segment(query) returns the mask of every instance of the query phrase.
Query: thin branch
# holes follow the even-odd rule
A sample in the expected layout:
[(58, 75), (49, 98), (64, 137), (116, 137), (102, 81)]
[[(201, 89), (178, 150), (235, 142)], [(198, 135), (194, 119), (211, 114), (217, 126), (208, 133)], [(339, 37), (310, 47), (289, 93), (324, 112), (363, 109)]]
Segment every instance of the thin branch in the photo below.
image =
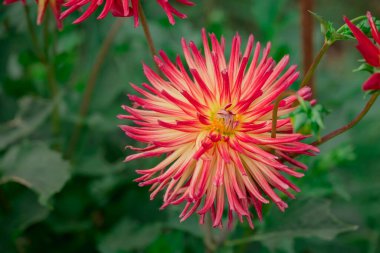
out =
[(75, 149), (77, 144), (80, 137), (84, 119), (87, 115), (89, 108), (92, 96), (96, 83), (101, 67), (102, 67), (111, 46), (115, 38), (123, 23), (123, 19), (117, 19), (115, 23), (113, 24), (102, 45), (96, 57), (95, 62), (90, 73), (83, 97), (80, 107), (79, 115), (79, 119), (73, 130), (65, 156), (66, 158), (70, 158)]
[[(365, 15), (361, 15), (363, 16), (359, 16), (350, 20), (352, 23), (356, 23), (363, 20), (367, 19), (367, 16)], [(342, 25), (340, 28), (338, 28), (336, 32), (338, 33), (342, 32), (342, 31), (346, 26), (347, 28), (347, 24)]]
[[(317, 55), (314, 59), (312, 63), (304, 77), (300, 86), (302, 87), (306, 86), (311, 83), (316, 69), (325, 54), (331, 46), (335, 41), (336, 40), (328, 41), (325, 37), (325, 41), (322, 47)], [(366, 16), (359, 16), (359, 17), (352, 19), (351, 22), (357, 22), (362, 20), (366, 18)], [(347, 24), (343, 24), (337, 31), (337, 33), (341, 32)]]
[(38, 58), (42, 61), (44, 61), (45, 60), (43, 55), (42, 55), (40, 50), (41, 50), (34, 27), (30, 14), (30, 10), (28, 4), (23, 4), (23, 6), (24, 14), (26, 18), (27, 26), (29, 34), (30, 35), (34, 50)]
[(312, 79), (314, 75), (314, 73), (322, 58), (325, 54), (331, 45), (331, 44), (327, 42), (326, 41), (313, 61), (312, 65), (311, 65), (306, 74), (300, 86), (302, 87), (307, 86)]
[(290, 90), (286, 90), (288, 91), (284, 91), (279, 97), (277, 97), (274, 103), (274, 107), (272, 113), (272, 123), (271, 138), (276, 138), (276, 132), (278, 116), (278, 111), (279, 105), (282, 99), (286, 97), (291, 95), (295, 95), (298, 96), (297, 92)]
[(375, 102), (380, 93), (378, 90), (377, 92), (373, 94), (363, 109), (351, 122), (346, 125), (327, 134), (320, 139), (312, 143), (311, 145), (318, 146), (341, 134), (347, 131), (353, 127), (361, 121), (362, 119), (368, 112)]
[[(55, 65), (54, 61), (55, 57), (54, 51), (50, 58), (49, 53), (49, 49), (51, 45), (50, 36), (49, 26), (51, 19), (47, 12), (46, 14), (43, 31), (44, 36), (44, 48), (43, 52), (44, 58), (43, 62), (46, 68), (48, 85), (50, 91), (50, 95), (53, 100), (57, 97), (59, 92), (59, 88), (56, 76)], [(59, 108), (58, 103), (53, 107), (52, 114), (52, 129), (53, 135), (58, 136), (60, 132), (60, 127), (61, 125)]]
[[(43, 31), (44, 36), (44, 40), (43, 51), (37, 37), (37, 35), (30, 14), (29, 6), (26, 4), (23, 5), (24, 13), (26, 18), (28, 30), (32, 41), (34, 51), (36, 55), (39, 59), (44, 65), (46, 69), (47, 77), (48, 88), (50, 92), (50, 96), (51, 96), (53, 100), (58, 96), (58, 90), (59, 90), (57, 82), (56, 77), (54, 62), (50, 61), (48, 52), (49, 46), (49, 16), (47, 12), (46, 14)], [(54, 135), (58, 135), (60, 131), (60, 119), (59, 110), (56, 104), (52, 112), (52, 131)], [(54, 59), (54, 54), (52, 58)]]
[(205, 252), (210, 253), (216, 252), (217, 248), (217, 246), (215, 243), (215, 241), (212, 230), (213, 229), (210, 215), (208, 215), (206, 214), (205, 220), (205, 224), (203, 224), (202, 228), (204, 231), (204, 236)]
[(139, 16), (144, 32), (149, 48), (150, 52), (153, 58), (156, 54), (157, 56), (157, 53), (152, 37), (147, 20), (143, 9), (140, 0), (139, 2), (138, 10), (139, 12)]

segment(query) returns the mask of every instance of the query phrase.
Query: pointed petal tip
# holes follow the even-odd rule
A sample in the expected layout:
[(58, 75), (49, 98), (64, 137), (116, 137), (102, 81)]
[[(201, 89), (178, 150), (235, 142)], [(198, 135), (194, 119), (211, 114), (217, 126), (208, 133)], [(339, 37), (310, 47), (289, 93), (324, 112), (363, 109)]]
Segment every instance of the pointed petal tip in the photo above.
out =
[(375, 73), (369, 77), (365, 82), (362, 87), (363, 91), (369, 91), (380, 90), (380, 73)]

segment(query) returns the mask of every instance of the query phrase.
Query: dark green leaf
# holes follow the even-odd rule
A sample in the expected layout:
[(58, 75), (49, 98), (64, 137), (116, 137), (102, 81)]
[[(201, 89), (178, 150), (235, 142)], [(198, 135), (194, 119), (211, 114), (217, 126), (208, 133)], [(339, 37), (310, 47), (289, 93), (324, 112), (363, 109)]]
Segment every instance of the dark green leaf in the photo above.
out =
[(30, 226), (46, 218), (49, 212), (48, 208), (40, 205), (37, 200), (35, 194), (25, 188), (21, 189), (16, 187), (10, 187), (9, 191), (6, 190), (4, 186), (2, 186), (2, 205), (0, 209), (0, 252), (11, 252), (15, 247), (15, 240), (20, 234), (24, 230)]
[(0, 151), (7, 147), (11, 144), (27, 136), (35, 131), (46, 119), (49, 115), (53, 108), (53, 104), (42, 100), (38, 100), (31, 98), (24, 98), (20, 104), (20, 111), (13, 120), (4, 125), (0, 126)]
[(46, 206), (50, 197), (60, 191), (69, 178), (70, 176), (69, 167), (70, 169), (69, 163), (65, 161), (61, 158), (61, 154), (48, 148), (44, 143), (24, 143), (10, 149), (5, 155), (0, 164), (0, 172), (2, 176), (0, 179), (0, 185), (9, 182), (16, 182), (25, 186), (36, 192), (38, 194), (40, 203)]
[(127, 218), (118, 223), (111, 231), (102, 238), (98, 246), (99, 251), (102, 253), (114, 253), (127, 252), (127, 251), (143, 249), (148, 246), (160, 235), (161, 231), (162, 225), (158, 223), (142, 226), (135, 221)]
[(356, 230), (358, 226), (347, 224), (341, 221), (331, 213), (329, 201), (320, 199), (311, 199), (307, 200), (295, 200), (291, 202), (285, 214), (278, 211), (274, 213), (266, 219), (267, 227), (262, 231), (250, 237), (235, 240), (228, 243), (228, 245), (237, 245), (255, 241), (277, 240), (281, 240), (285, 239), (292, 240), (295, 238), (304, 237), (302, 238), (317, 237), (326, 240), (332, 240), (337, 235), (341, 233)]

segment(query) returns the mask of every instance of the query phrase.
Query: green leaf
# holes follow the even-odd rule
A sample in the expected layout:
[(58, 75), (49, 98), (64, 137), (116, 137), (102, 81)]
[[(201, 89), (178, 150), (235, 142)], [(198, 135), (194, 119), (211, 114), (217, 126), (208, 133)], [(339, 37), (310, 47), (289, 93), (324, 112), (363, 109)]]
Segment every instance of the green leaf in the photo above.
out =
[(307, 123), (307, 121), (308, 119), (306, 114), (304, 113), (297, 113), (299, 114), (295, 114), (292, 121), (293, 121), (294, 131), (299, 132), (308, 132), (310, 131), (306, 129), (302, 129)]
[(6, 227), (10, 227), (16, 231), (21, 231), (25, 229), (31, 225), (46, 218), (49, 210), (45, 207), (40, 205), (37, 201), (35, 196), (30, 191), (24, 190), (19, 194), (13, 195), (9, 204), (7, 212), (8, 215), (0, 216), (0, 222), (2, 228)]
[(39, 197), (39, 202), (43, 205), (47, 205), (49, 198), (56, 193), (60, 191), (70, 177), (69, 168), (69, 163), (61, 158), (61, 154), (48, 148), (46, 144), (40, 143), (24, 143), (10, 149), (5, 155), (3, 159), (0, 163), (0, 172), (2, 176), (0, 179), (0, 185), (9, 182), (16, 182), (25, 186), (36, 192)]
[(358, 72), (362, 71), (365, 72), (373, 73), (375, 72), (375, 68), (374, 67), (370, 65), (365, 62), (363, 63), (357, 68), (352, 71), (354, 72)]
[(309, 11), (319, 22), (321, 27), (321, 31), (322, 33), (325, 37), (325, 41), (329, 42), (333, 42), (335, 40), (334, 37), (336, 35), (336, 31), (334, 27), (333, 26), (332, 22), (330, 22), (326, 20), (321, 16), (311, 11)]
[(100, 242), (98, 246), (98, 250), (102, 253), (116, 253), (125, 252), (133, 250), (139, 250), (143, 249), (151, 244), (155, 240), (156, 240), (161, 233), (162, 225), (159, 223), (155, 223), (148, 225), (143, 226), (132, 220), (128, 218), (125, 218), (116, 225)]
[(329, 112), (322, 105), (318, 104), (314, 106), (311, 105), (310, 102), (299, 99), (300, 105), (294, 112), (293, 111), (290, 115), (295, 132), (306, 134), (312, 134), (315, 136), (319, 137), (320, 131), (324, 128), (323, 117)]
[[(344, 40), (355, 39), (355, 37), (353, 36), (351, 31), (346, 24), (345, 24), (338, 29), (335, 29), (332, 22), (326, 20), (321, 16), (313, 12), (309, 11), (313, 16), (317, 19), (321, 26), (321, 31), (322, 33), (325, 37), (325, 42), (331, 45), (332, 44), (336, 41), (339, 40)], [(362, 19), (366, 19), (366, 16), (360, 16), (358, 17), (351, 20), (351, 21), (355, 22), (362, 21), (357, 25), (359, 29), (360, 29), (366, 34), (370, 34), (370, 29), (366, 20), (361, 21)]]
[(48, 103), (45, 101), (35, 99), (28, 97), (21, 100), (20, 105), (20, 110), (14, 119), (5, 125), (0, 126), (0, 151), (4, 149), (13, 143), (29, 135), (35, 131), (46, 119), (49, 115), (53, 107), (53, 103)]
[(262, 243), (270, 252), (289, 253), (295, 253), (294, 244), (294, 240), (290, 240), (286, 238), (282, 239), (276, 240), (266, 240), (262, 241)]
[(292, 240), (296, 238), (304, 238), (317, 237), (326, 240), (331, 240), (340, 233), (357, 230), (357, 226), (344, 223), (332, 214), (329, 201), (321, 199), (310, 199), (306, 200), (293, 200), (284, 214), (279, 211), (277, 211), (265, 219), (266, 225), (265, 230), (252, 236), (227, 242), (227, 245), (238, 245), (255, 241), (264, 241), (271, 240), (272, 242), (285, 239)]
[(298, 200), (295, 200), (290, 203), (289, 207), (286, 211), (286, 215), (278, 211), (274, 213), (270, 218), (270, 223), (264, 234), (270, 237), (276, 237), (282, 234), (286, 234), (286, 237), (292, 238), (299, 237), (318, 237), (327, 240), (331, 240), (340, 233), (350, 231), (356, 230), (358, 226), (347, 224), (341, 221), (331, 212), (330, 201), (322, 199), (302, 199)]
[(2, 187), (2, 198), (3, 202), (0, 209), (1, 213), (0, 218), (0, 252), (16, 252), (15, 247), (15, 239), (19, 237), (20, 233), (30, 226), (44, 219), (48, 216), (49, 210), (48, 208), (40, 205), (37, 200), (35, 195), (29, 190), (21, 186), (15, 187), (17, 185), (8, 185), (12, 187)]

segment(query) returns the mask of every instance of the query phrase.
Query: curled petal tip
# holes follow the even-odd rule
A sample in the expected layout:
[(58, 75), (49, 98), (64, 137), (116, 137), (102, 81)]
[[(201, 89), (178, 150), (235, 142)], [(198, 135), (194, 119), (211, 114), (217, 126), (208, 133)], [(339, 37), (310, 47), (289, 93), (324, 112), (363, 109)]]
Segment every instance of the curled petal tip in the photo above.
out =
[[(144, 105), (144, 110), (127, 109), (138, 126), (129, 126), (123, 127), (129, 137), (154, 146), (154, 149), (134, 150), (141, 153), (129, 156), (125, 160), (130, 160), (165, 154), (165, 158), (152, 169), (136, 172), (143, 175), (138, 180), (140, 186), (150, 185), (154, 195), (161, 190), (166, 191), (161, 209), (169, 205), (186, 204), (180, 219), (184, 220), (194, 213), (199, 213), (201, 224), (207, 212), (213, 213), (212, 223), (214, 227), (220, 227), (226, 201), (230, 204), (229, 218), (233, 219), (233, 212), (241, 219), (246, 217), (250, 226), (253, 227), (253, 216), (249, 211), (250, 205), (254, 205), (257, 215), (261, 219), (261, 206), (272, 201), (283, 211), (288, 206), (275, 193), (274, 188), (285, 191), (289, 188), (298, 189), (283, 174), (298, 177), (303, 175), (283, 164), (279, 157), (301, 168), (306, 167), (284, 153), (290, 153), (311, 155), (316, 150), (313, 146), (299, 142), (307, 136), (290, 132), (292, 128), (289, 117), (279, 119), (277, 133), (279, 137), (274, 140), (270, 138), (271, 126), (268, 116), (273, 111), (273, 102), (289, 86), (294, 83), (297, 76), (295, 66), (289, 67), (285, 74), (281, 74), (288, 63), (289, 56), (285, 56), (277, 65), (269, 56), (269, 44), (262, 55), (260, 46), (255, 46), (251, 35), (245, 53), (255, 48), (254, 57), (241, 57), (241, 38), (237, 34), (233, 39), (233, 57), (229, 60), (224, 54), (224, 42), (219, 42), (214, 35), (207, 35), (206, 30), (202, 29), (203, 50), (198, 49), (192, 41), (188, 45), (183, 37), (181, 41), (187, 66), (170, 61), (168, 56), (161, 50), (154, 60), (165, 64), (162, 78), (155, 75), (151, 69), (143, 64), (144, 72), (151, 84), (142, 86), (146, 88), (144, 98), (128, 97)], [(287, 115), (289, 108), (287, 103), (278, 109), (281, 115)], [(300, 95), (308, 100), (307, 90), (301, 88)], [(296, 96), (289, 96), (287, 100), (294, 100)], [(236, 97), (237, 103), (227, 97)]]

